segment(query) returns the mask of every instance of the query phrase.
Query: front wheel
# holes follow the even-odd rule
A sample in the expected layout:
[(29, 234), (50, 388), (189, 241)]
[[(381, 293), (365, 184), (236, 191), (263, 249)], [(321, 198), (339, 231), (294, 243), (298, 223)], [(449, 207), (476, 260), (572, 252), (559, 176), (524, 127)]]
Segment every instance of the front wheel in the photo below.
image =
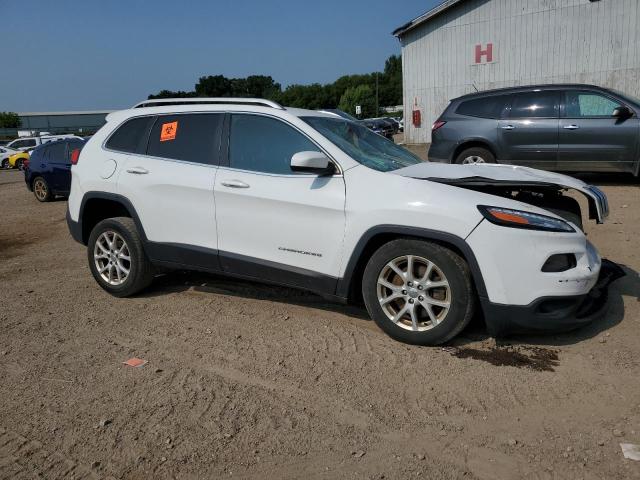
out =
[(400, 239), (389, 242), (375, 252), (365, 268), (362, 285), (363, 298), (369, 315), (390, 336), (402, 342), (420, 345), (437, 345), (445, 342), (459, 334), (472, 318), (475, 308), (475, 297), (469, 269), (465, 261), (456, 252), (434, 243), (418, 240)]
[(0, 169), (8, 169), (9, 167), (9, 163), (8, 159), (3, 159), (1, 163)]
[(23, 170), (23, 160), (21, 159), (17, 159), (15, 163), (15, 168), (16, 168), (21, 171)]
[(460, 164), (473, 164), (496, 163), (495, 156), (488, 150), (484, 148), (478, 147), (473, 147), (465, 150), (460, 153), (455, 159), (455, 163)]
[(95, 226), (90, 234), (87, 251), (90, 268), (95, 279), (102, 288), (113, 295), (119, 297), (124, 297), (132, 295), (147, 287), (151, 283), (154, 274), (153, 267), (145, 254), (139, 234), (133, 220), (127, 217), (108, 218), (100, 222)]

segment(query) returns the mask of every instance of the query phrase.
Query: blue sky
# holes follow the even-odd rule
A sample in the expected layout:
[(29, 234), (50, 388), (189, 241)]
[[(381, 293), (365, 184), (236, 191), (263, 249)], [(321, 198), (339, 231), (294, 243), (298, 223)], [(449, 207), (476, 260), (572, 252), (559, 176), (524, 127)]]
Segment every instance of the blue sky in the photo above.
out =
[(399, 42), (391, 34), (392, 30), (436, 5), (440, 0), (362, 0), (282, 1), (124, 0), (0, 0), (0, 19), (2, 26), (2, 62), (0, 66), (0, 111), (39, 111), (113, 109), (126, 107), (161, 89), (191, 90), (199, 76), (213, 74), (237, 77), (258, 74), (270, 75), (284, 86), (294, 83), (330, 82), (342, 75), (382, 70), (386, 57), (400, 52)]

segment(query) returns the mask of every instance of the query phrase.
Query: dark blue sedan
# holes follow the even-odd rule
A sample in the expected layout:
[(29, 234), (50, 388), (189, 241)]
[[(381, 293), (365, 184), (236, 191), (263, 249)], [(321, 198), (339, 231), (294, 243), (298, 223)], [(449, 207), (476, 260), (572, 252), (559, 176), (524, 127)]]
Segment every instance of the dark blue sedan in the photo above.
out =
[(71, 160), (75, 150), (81, 150), (85, 143), (82, 139), (70, 138), (46, 143), (37, 147), (31, 152), (29, 160), (25, 162), (24, 175), (26, 184), (29, 190), (33, 192), (37, 200), (41, 202), (46, 202), (57, 196), (68, 196), (71, 184)]

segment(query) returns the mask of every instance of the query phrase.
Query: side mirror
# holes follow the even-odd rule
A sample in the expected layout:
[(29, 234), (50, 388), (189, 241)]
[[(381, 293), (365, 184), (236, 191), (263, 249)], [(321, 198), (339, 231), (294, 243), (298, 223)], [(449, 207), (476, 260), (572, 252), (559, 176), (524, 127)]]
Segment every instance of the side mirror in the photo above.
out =
[(325, 154), (321, 152), (311, 151), (302, 151), (294, 154), (291, 159), (290, 165), (292, 170), (311, 173), (324, 174), (332, 173), (334, 169), (333, 165)]
[(620, 106), (620, 107), (615, 108), (612, 114), (612, 117), (619, 118), (628, 118), (632, 116), (632, 112), (631, 111), (628, 107), (624, 106)]

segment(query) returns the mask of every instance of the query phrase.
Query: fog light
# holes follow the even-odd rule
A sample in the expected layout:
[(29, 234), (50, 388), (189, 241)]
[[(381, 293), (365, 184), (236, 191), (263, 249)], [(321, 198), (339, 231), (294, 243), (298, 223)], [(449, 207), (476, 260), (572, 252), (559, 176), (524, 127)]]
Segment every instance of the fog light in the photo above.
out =
[(545, 263), (542, 268), (542, 272), (563, 272), (571, 269), (576, 267), (577, 263), (575, 255), (566, 253), (568, 254), (556, 254), (549, 257)]

